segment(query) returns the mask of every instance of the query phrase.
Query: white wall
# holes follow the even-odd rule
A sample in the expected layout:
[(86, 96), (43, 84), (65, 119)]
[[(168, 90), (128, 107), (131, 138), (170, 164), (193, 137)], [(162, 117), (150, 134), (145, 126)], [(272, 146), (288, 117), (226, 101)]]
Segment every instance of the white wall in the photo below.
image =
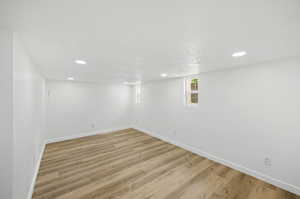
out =
[(45, 109), (45, 79), (39, 73), (24, 49), (20, 40), (17, 34), (14, 35), (14, 54), (13, 83), (13, 108), (14, 148), (14, 157), (13, 188), (13, 199), (25, 199), (30, 192), (31, 185), (34, 178), (34, 174), (41, 151), (43, 142)]
[[(78, 134), (94, 132), (100, 132), (107, 129), (124, 128), (130, 126), (132, 121), (140, 128), (194, 148), (233, 163), (269, 176), (296, 187), (300, 187), (299, 133), (300, 127), (299, 117), (300, 93), (300, 59), (292, 59), (236, 69), (205, 73), (200, 75), (200, 103), (198, 107), (184, 107), (183, 84), (182, 78), (143, 84), (142, 89), (142, 104), (131, 106), (134, 96), (130, 87), (122, 85), (107, 85), (62, 81), (47, 81), (39, 74), (16, 36), (13, 41), (11, 32), (0, 31), (0, 122), (0, 198), (11, 199), (13, 177), (13, 199), (22, 199), (27, 197), (33, 177), (43, 139), (66, 137)], [(44, 122), (45, 100), (47, 104), (46, 124), (47, 132), (44, 136)], [(267, 168), (264, 164), (264, 157), (272, 159), (272, 166)], [(131, 115), (133, 110), (135, 114), (132, 119)]]
[[(300, 59), (289, 59), (291, 60), (280, 61), (235, 69), (216, 72), (210, 72), (199, 75), (200, 79), (199, 107), (184, 107), (183, 79), (176, 79), (142, 84), (142, 103), (135, 106), (135, 115), (136, 127), (159, 135), (206, 153), (232, 163), (248, 169), (254, 174), (264, 174), (279, 180), (280, 185), (293, 191), (300, 187), (300, 157), (299, 153), (300, 127), (299, 113), (300, 103)], [(265, 167), (264, 162), (265, 157), (271, 158), (272, 167)], [(290, 186), (283, 183), (288, 183), (297, 187)]]
[(12, 34), (8, 31), (0, 30), (0, 198), (7, 199), (11, 199), (12, 189), (12, 168), (13, 160), (12, 162), (13, 140), (12, 117), (12, 54), (13, 50), (12, 45)]
[(124, 128), (128, 127), (130, 123), (129, 106), (131, 102), (131, 88), (124, 85), (106, 85), (87, 83), (83, 83), (68, 81), (47, 81), (46, 85), (48, 94), (47, 107), (47, 139), (65, 137), (74, 135), (95, 132), (119, 128)]

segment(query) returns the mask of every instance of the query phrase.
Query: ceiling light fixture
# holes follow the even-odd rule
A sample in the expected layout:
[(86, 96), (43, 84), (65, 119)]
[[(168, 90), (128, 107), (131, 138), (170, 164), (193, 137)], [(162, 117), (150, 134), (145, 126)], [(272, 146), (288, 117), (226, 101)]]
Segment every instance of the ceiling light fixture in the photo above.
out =
[(140, 81), (132, 82), (127, 82), (127, 81), (123, 83), (126, 85), (137, 85), (141, 83)]
[(87, 64), (87, 62), (83, 60), (75, 60), (75, 63), (78, 64), (83, 65)]
[(241, 57), (246, 55), (248, 53), (244, 51), (239, 51), (241, 52), (236, 52), (232, 54), (232, 57)]
[(68, 77), (67, 80), (73, 81), (74, 79), (74, 77)]
[(167, 74), (165, 73), (163, 73), (159, 76), (163, 77), (167, 77)]

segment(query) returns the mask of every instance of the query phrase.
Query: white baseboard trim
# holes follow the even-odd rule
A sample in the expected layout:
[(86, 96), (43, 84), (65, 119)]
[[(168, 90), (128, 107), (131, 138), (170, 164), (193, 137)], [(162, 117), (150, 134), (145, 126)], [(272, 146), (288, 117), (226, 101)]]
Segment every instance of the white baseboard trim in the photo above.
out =
[(32, 197), (35, 185), (36, 180), (38, 175), (38, 170), (39, 172), (40, 165), (44, 152), (46, 144), (46, 141), (44, 141), (42, 145), (42, 146), (37, 162), (34, 172), (33, 178), (31, 183), (27, 198), (28, 199), (32, 199)]
[(126, 129), (130, 128), (132, 128), (128, 126), (124, 126), (122, 127), (107, 129), (97, 130), (90, 132), (86, 132), (78, 134), (71, 135), (69, 136), (65, 136), (57, 138), (51, 138), (46, 140), (46, 142), (47, 144), (52, 143), (63, 141), (79, 138), (89, 136), (100, 134), (104, 134)]
[(195, 147), (184, 144), (165, 136), (160, 135), (138, 127), (133, 127), (133, 128), (148, 134), (154, 137), (156, 137), (162, 140), (180, 147), (187, 150), (204, 157), (234, 169), (254, 177), (264, 181), (288, 191), (298, 195), (300, 195), (300, 187), (287, 183), (264, 174), (248, 168), (238, 164), (232, 162), (221, 158), (201, 150)]
[(33, 194), (34, 188), (41, 162), (43, 155), (45, 150), (46, 144), (63, 141), (77, 138), (89, 136), (93, 135), (110, 133), (112, 132), (127, 129), (132, 127), (126, 126), (122, 127), (109, 129), (99, 130), (96, 131), (83, 133), (75, 135), (60, 137), (61, 138), (56, 138), (48, 139), (43, 142), (42, 148), (40, 153), (38, 159), (34, 172), (33, 178), (31, 184), (28, 194), (27, 199), (31, 199)]

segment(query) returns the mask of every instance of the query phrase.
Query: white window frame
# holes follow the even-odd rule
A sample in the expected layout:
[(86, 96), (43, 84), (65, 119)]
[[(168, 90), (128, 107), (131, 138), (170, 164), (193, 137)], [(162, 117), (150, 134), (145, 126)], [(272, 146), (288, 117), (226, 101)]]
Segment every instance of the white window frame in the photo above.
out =
[[(184, 102), (185, 106), (192, 107), (198, 106), (199, 104), (199, 89), (200, 85), (199, 87), (200, 78), (198, 77), (188, 77), (184, 79)], [(193, 91), (191, 89), (191, 82), (193, 79), (197, 79), (198, 81), (198, 89)], [(191, 94), (193, 93), (197, 93), (198, 95), (198, 102), (196, 103), (191, 103)]]
[(139, 83), (135, 85), (135, 100), (136, 104), (141, 104), (141, 84)]

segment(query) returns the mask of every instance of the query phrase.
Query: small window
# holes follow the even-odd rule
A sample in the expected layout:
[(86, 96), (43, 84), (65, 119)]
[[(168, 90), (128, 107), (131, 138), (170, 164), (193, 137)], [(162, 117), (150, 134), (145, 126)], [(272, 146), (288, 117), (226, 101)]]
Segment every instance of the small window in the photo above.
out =
[(135, 87), (136, 97), (136, 104), (140, 104), (141, 102), (141, 84), (137, 84)]
[(199, 101), (199, 79), (197, 78), (190, 78), (185, 80), (185, 86), (186, 104), (189, 105), (197, 105)]

